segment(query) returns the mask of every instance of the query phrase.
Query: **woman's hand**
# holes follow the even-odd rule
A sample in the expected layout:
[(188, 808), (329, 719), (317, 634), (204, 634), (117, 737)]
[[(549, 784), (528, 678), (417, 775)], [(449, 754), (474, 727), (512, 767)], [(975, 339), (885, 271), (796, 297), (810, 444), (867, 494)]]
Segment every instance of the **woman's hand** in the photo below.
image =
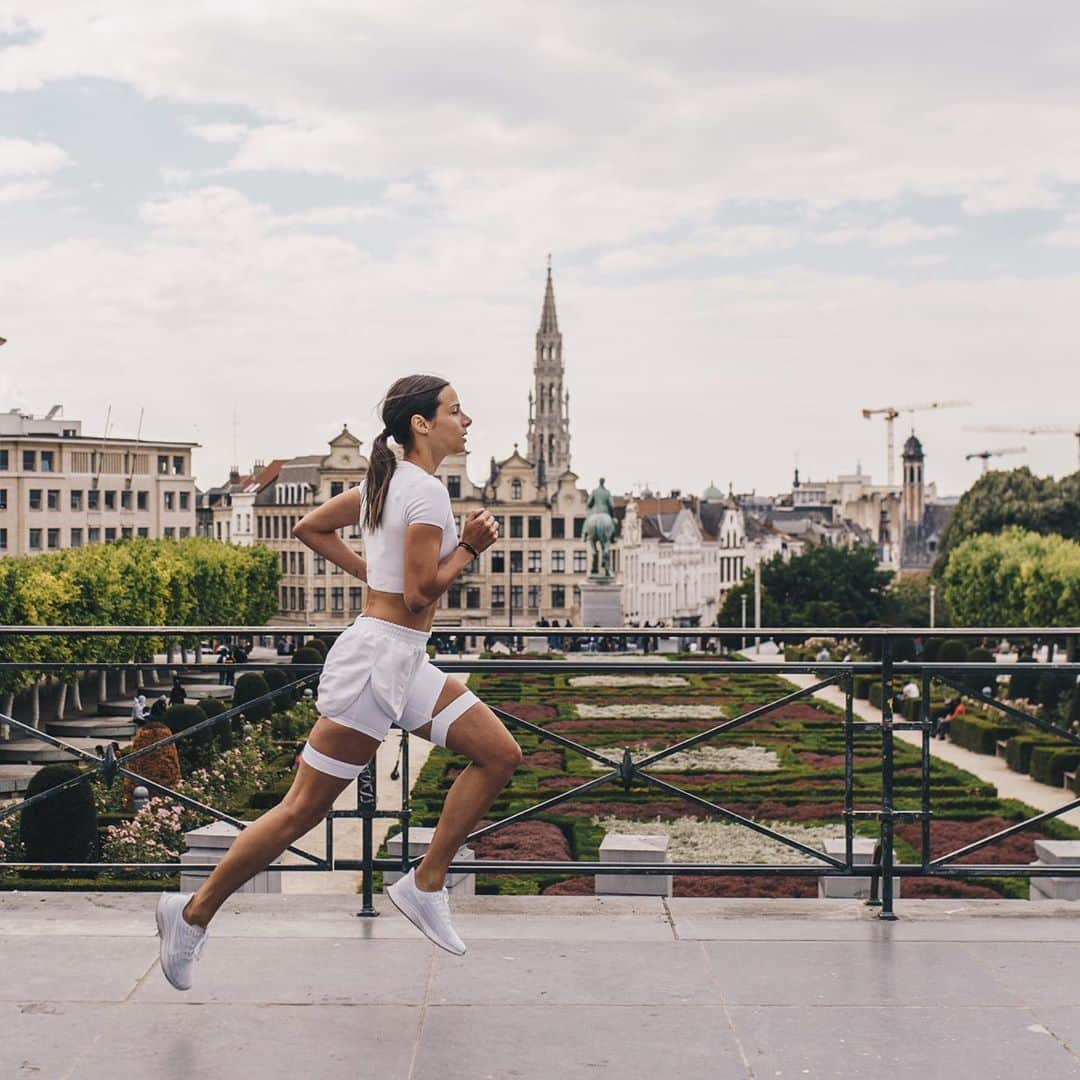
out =
[(484, 551), (498, 540), (498, 527), (492, 514), (487, 509), (476, 509), (468, 512), (462, 528), (461, 540), (471, 545), (478, 553)]

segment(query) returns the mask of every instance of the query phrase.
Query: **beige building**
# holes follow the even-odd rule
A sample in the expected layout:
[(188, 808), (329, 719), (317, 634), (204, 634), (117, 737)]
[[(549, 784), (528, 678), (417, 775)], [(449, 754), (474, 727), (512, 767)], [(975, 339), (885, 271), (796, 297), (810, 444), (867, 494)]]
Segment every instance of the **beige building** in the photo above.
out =
[(42, 418), (13, 409), (0, 415), (0, 555), (18, 556), (137, 537), (179, 539), (196, 533), (196, 496), (190, 456), (196, 443), (82, 436), (82, 422), (62, 418), (62, 406), (56, 405)]

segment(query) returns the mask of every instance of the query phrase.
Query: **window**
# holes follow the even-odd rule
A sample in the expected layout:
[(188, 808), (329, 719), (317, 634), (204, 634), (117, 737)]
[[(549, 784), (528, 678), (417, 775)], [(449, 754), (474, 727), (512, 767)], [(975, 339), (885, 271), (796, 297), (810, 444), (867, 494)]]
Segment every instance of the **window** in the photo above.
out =
[(457, 499), (461, 497), (461, 478), (457, 475), (449, 475), (446, 482), (449, 497), (453, 499)]
[(511, 500), (520, 500), (522, 497), (522, 488), (521, 481), (516, 478), (512, 480), (511, 487)]
[(0, 550), (6, 550), (8, 545), (7, 538), (7, 528), (0, 528)]
[(298, 588), (298, 610), (302, 611), (306, 611), (306, 595), (305, 588), (302, 586)]
[(280, 590), (281, 597), (280, 600), (280, 604), (281, 610), (288, 610), (288, 589), (283, 585)]
[(175, 493), (172, 491), (165, 491), (163, 496), (164, 504), (164, 509), (171, 512), (174, 508), (175, 502)]
[(106, 510), (116, 510), (116, 492), (112, 490), (106, 490), (104, 493), (104, 504)]
[(261, 539), (264, 538), (263, 523), (264, 519), (257, 515), (256, 519), (257, 527), (257, 538)]
[(344, 610), (344, 591), (343, 587), (332, 587), (331, 592), (332, 612), (339, 613)]
[(298, 573), (302, 575), (305, 574), (305, 553), (301, 550), (298, 554)]
[[(129, 540), (132, 538), (132, 528), (124, 525), (121, 529), (121, 535), (122, 539)], [(180, 534), (183, 535), (183, 532)]]
[(82, 546), (83, 538), (83, 529), (78, 527), (73, 527), (70, 531), (70, 546), (73, 548), (77, 548)]
[(28, 494), (28, 504), (30, 510), (42, 510), (42, 489), (29, 489)]
[(164, 455), (159, 455), (157, 458), (157, 470), (159, 475), (167, 475), (169, 470), (169, 465), (168, 456)]
[(29, 530), (29, 548), (33, 550), (40, 550), (42, 545), (42, 530), (39, 528)]
[(551, 587), (551, 607), (560, 609), (565, 608), (565, 587), (560, 585)]
[(551, 554), (551, 573), (565, 573), (565, 551), (561, 550), (553, 550)]
[(481, 607), (481, 591), (479, 587), (473, 586), (469, 586), (466, 590), (466, 607), (469, 609), (477, 609)]
[(505, 573), (505, 552), (501, 550), (491, 552), (491, 564), (490, 569), (492, 573)]
[(41, 466), (41, 471), (46, 472), (55, 472), (54, 465), (55, 455), (54, 451), (48, 451), (44, 450), (40, 452)]
[(585, 517), (575, 517), (573, 520), (573, 534), (574, 538), (580, 538), (583, 536), (583, 532), (585, 521)]
[(530, 550), (528, 553), (528, 569), (529, 573), (540, 573), (542, 569), (542, 554), (540, 550)]
[(587, 557), (588, 553), (583, 550), (576, 550), (573, 554), (573, 573), (584, 573), (588, 571)]
[(565, 539), (565, 518), (561, 517), (556, 517), (551, 519), (551, 537), (554, 539)]
[(47, 494), (47, 501), (46, 505), (49, 510), (60, 510), (60, 491), (57, 489), (48, 489)]
[(511, 573), (523, 573), (523, 552), (519, 551), (510, 551), (510, 569)]
[[(170, 526), (163, 529), (165, 539), (175, 539), (175, 528)], [(106, 529), (106, 539), (108, 539), (108, 533), (110, 530)]]
[(95, 489), (87, 490), (87, 509), (91, 511), (96, 511), (100, 509), (100, 491)]
[(447, 600), (446, 607), (454, 609), (459, 609), (462, 605), (462, 589), (460, 585), (451, 585), (447, 591), (446, 596)]
[(22, 468), (24, 472), (36, 471), (36, 452), (32, 450), (24, 450), (22, 456)]
[(0, 510), (5, 510), (8, 508), (7, 501), (7, 489), (0, 489)]
[(72, 490), (70, 493), (70, 509), (74, 511), (81, 511), (83, 508), (83, 492), (80, 490)]
[(494, 519), (497, 530), (497, 535), (501, 538), (505, 536), (505, 517), (501, 515), (494, 516)]
[(272, 526), (273, 524), (272, 534), (274, 539), (280, 539), (279, 531), (280, 525), (279, 523), (280, 519), (277, 515), (272, 515)]
[(132, 510), (132, 492), (129, 490), (124, 490), (120, 492), (121, 504), (121, 509), (126, 510)]
[(149, 531), (148, 527), (142, 526), (137, 528), (137, 536), (140, 538), (149, 538)]
[(314, 589), (314, 612), (322, 612), (326, 610), (326, 589), (322, 587), (318, 587)]
[(9, 451), (5, 449), (0, 451), (0, 471), (9, 471)]
[(540, 585), (530, 585), (528, 588), (528, 605), (530, 609), (538, 609), (540, 604)]
[(52, 550), (60, 549), (60, 528), (49, 528), (47, 531), (47, 547)]
[(539, 516), (530, 516), (528, 519), (528, 538), (542, 538), (542, 518)]
[(523, 532), (522, 533), (523, 518), (518, 515), (510, 516), (510, 538), (522, 538)]
[(297, 606), (297, 591), (295, 586), (289, 586), (289, 595), (290, 609), (296, 610)]
[(330, 496), (334, 497), (342, 493), (344, 489), (344, 485), (342, 481), (332, 481), (330, 485)]
[(137, 510), (142, 511), (146, 511), (148, 508), (148, 491), (141, 490), (136, 493), (137, 497)]
[(189, 509), (190, 492), (182, 491), (179, 494), (179, 509), (185, 511)]
[(326, 561), (325, 557), (317, 553), (314, 557), (314, 575), (322, 575), (326, 573)]
[(92, 544), (100, 542), (100, 527), (93, 526), (95, 527), (88, 527), (87, 534), (88, 543)]
[(498, 584), (492, 585), (491, 598), (491, 608), (500, 610), (505, 608), (505, 587)]
[(514, 584), (511, 588), (511, 611), (519, 611), (523, 610), (523, 589), (521, 585)]
[(173, 475), (184, 475), (184, 460), (182, 456), (172, 456), (172, 471)]
[(288, 555), (284, 550), (280, 554), (281, 571), (283, 575), (288, 572)]
[(362, 607), (362, 588), (358, 587), (349, 587), (349, 608), (351, 612), (360, 611)]
[(116, 527), (105, 527), (105, 543), (114, 542), (116, 539)]
[(335, 563), (331, 563), (331, 568), (330, 572), (334, 575), (339, 575), (343, 573), (343, 571), (341, 567)]

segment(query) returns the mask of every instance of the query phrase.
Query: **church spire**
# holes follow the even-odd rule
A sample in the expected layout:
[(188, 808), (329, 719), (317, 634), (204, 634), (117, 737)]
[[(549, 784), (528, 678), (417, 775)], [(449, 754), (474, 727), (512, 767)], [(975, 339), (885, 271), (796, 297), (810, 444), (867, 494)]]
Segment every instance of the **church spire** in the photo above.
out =
[(568, 394), (565, 390), (562, 350), (562, 335), (559, 331), (556, 314), (550, 255), (549, 254), (541, 322), (537, 332), (534, 371), (534, 388), (530, 395), (530, 410), (527, 441), (529, 459), (537, 470), (537, 482), (554, 481), (570, 467), (570, 437), (568, 419)]

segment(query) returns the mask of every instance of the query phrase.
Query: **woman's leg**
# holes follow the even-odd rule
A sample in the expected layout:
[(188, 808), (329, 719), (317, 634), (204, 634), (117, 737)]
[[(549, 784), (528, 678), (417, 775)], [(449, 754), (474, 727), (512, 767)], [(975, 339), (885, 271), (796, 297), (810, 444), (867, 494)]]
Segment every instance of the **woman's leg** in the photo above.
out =
[[(183, 916), (189, 923), (205, 927), (230, 895), (322, 820), (336, 799), (351, 781), (326, 774), (301, 761), (292, 785), (282, 802), (265, 813), (241, 832), (221, 861), (188, 902)], [(312, 748), (338, 761), (353, 764), (366, 764), (378, 749), (379, 740), (321, 716), (313, 728), (308, 740)]]
[[(438, 891), (445, 883), (447, 869), (467, 835), (473, 830), (523, 759), (520, 748), (504, 725), (483, 702), (476, 702), (449, 726), (446, 739), (448, 749), (468, 757), (472, 761), (456, 778), (448, 793), (431, 843), (415, 874), (418, 887), (426, 891)], [(435, 715), (468, 689), (456, 678), (448, 676), (431, 715)], [(426, 724), (414, 732), (423, 737), (430, 737), (431, 724)]]

